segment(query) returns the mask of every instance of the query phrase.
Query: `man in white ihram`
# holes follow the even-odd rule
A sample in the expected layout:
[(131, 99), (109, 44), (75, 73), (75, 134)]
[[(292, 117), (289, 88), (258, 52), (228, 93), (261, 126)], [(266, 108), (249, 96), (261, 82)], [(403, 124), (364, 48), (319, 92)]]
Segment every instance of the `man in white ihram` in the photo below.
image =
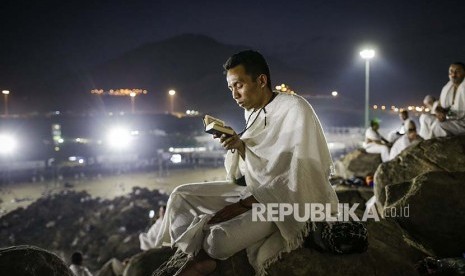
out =
[[(157, 246), (168, 245), (174, 246), (193, 257), (179, 269), (176, 275), (208, 275), (216, 269), (216, 260), (225, 260), (241, 250), (246, 249), (249, 261), (258, 275), (264, 275), (267, 267), (277, 260), (282, 252), (288, 252), (302, 246), (304, 238), (315, 225), (312, 221), (300, 222), (291, 215), (278, 222), (252, 220), (252, 203), (298, 203), (301, 216), (305, 212), (304, 203), (331, 204), (332, 210), (337, 210), (337, 197), (328, 180), (332, 165), (332, 161), (320, 123), (309, 103), (300, 96), (272, 92), (268, 65), (262, 55), (255, 51), (250, 50), (234, 54), (224, 65), (228, 85), (234, 99), (245, 111), (246, 126), (240, 136), (236, 133), (228, 138), (224, 135), (219, 137), (223, 147), (229, 150), (225, 162), (229, 181), (191, 184), (182, 185), (175, 189), (170, 196), (161, 231), (157, 239)], [(241, 176), (245, 177), (246, 186), (239, 186), (233, 182)]]
[(457, 62), (450, 65), (449, 70), (449, 77), (450, 81), (443, 87), (440, 97), (439, 104), (435, 111), (437, 119), (440, 122), (435, 125), (432, 130), (432, 137), (456, 136), (455, 135), (465, 134), (465, 85), (464, 81), (465, 75), (465, 65), (461, 62)]

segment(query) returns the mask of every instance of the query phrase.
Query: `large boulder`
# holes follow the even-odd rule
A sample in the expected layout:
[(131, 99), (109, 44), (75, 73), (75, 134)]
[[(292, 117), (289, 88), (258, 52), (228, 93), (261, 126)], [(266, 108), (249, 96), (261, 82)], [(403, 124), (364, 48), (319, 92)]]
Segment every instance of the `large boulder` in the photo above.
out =
[(363, 178), (368, 175), (373, 175), (376, 170), (381, 163), (381, 159), (380, 154), (368, 154), (365, 150), (361, 149), (356, 150), (351, 152), (346, 155), (341, 159), (335, 162), (335, 167), (336, 175), (344, 178), (361, 177)]
[(21, 246), (16, 246), (0, 249), (0, 269), (1, 275), (30, 276), (41, 276), (45, 275), (50, 276), (75, 276), (64, 262), (56, 255), (50, 252), (40, 248), (32, 246), (23, 245)]
[[(450, 257), (461, 256), (465, 249), (465, 237), (464, 233), (465, 225), (465, 172), (450, 173), (446, 172), (429, 172), (415, 178), (409, 186), (408, 183), (387, 186), (387, 204), (384, 210), (385, 216), (395, 220), (413, 238), (415, 243), (420, 245), (436, 256), (445, 257)], [(402, 197), (398, 196), (405, 193)]]
[(423, 141), (415, 146), (407, 148), (393, 160), (381, 164), (376, 171), (374, 178), (375, 185), (374, 190), (377, 200), (378, 205), (381, 209), (385, 206), (386, 196), (385, 186), (408, 182), (417, 176), (432, 171), (454, 172), (465, 171), (465, 136), (457, 136), (455, 137), (438, 138)]
[(132, 257), (131, 258), (124, 271), (123, 276), (141, 276), (152, 275), (153, 270), (154, 271), (166, 261), (175, 253), (175, 250), (168, 247), (164, 248), (158, 249), (152, 249), (138, 254)]
[(368, 234), (369, 246), (367, 251), (359, 254), (337, 255), (326, 253), (321, 253), (313, 249), (305, 248), (301, 248), (283, 256), (282, 260), (275, 263), (267, 270), (270, 276), (290, 275), (376, 275), (417, 275), (414, 264), (423, 258), (425, 254), (411, 246), (403, 239), (404, 231), (394, 222), (383, 220), (378, 222), (370, 220), (366, 223)]

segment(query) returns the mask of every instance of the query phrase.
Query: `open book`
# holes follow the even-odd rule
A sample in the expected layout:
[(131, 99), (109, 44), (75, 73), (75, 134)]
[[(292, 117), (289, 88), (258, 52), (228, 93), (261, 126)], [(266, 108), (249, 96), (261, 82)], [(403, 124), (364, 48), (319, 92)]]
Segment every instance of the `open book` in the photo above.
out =
[(225, 122), (219, 119), (213, 117), (209, 115), (205, 115), (204, 119), (203, 117), (203, 121), (205, 128), (205, 132), (212, 134), (216, 134), (217, 136), (221, 136), (222, 134), (226, 134), (227, 136), (231, 136), (234, 134), (234, 130), (230, 128), (225, 127)]

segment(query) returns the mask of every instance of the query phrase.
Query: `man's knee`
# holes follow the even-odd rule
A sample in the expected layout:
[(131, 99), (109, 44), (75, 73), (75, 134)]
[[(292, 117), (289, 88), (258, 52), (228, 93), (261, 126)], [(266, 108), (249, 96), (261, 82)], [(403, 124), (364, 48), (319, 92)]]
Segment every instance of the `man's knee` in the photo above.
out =
[(204, 242), (203, 247), (206, 253), (211, 257), (215, 259), (224, 260), (228, 258), (236, 253), (232, 245), (233, 245), (234, 241), (229, 238), (226, 232), (221, 228), (217, 227), (213, 227), (210, 231), (209, 235), (205, 238)]

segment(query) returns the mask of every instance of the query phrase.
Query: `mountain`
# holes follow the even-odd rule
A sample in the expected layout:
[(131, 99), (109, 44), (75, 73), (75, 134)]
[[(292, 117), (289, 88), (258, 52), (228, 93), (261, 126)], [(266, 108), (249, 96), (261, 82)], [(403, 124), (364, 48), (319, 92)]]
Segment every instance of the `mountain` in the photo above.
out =
[[(227, 88), (222, 65), (231, 54), (251, 47), (239, 45), (226, 45), (204, 35), (185, 34), (161, 41), (143, 45), (122, 55), (97, 66), (89, 70), (82, 70), (64, 78), (53, 82), (52, 86), (49, 90), (50, 96), (49, 109), (63, 109), (95, 111), (111, 110), (116, 111), (128, 111), (130, 107), (130, 97), (103, 96), (100, 100), (97, 96), (89, 94), (92, 89), (101, 89), (105, 90), (125, 88), (142, 88), (148, 91), (147, 95), (137, 96), (135, 100), (136, 110), (140, 112), (166, 112), (170, 107), (168, 90), (175, 89), (176, 93), (174, 99), (175, 111), (182, 112), (188, 109), (194, 109), (205, 113), (220, 114), (230, 112), (242, 114), (241, 109), (235, 105)], [(267, 59), (271, 68), (273, 85), (280, 83), (308, 83), (308, 76), (301, 70), (293, 68), (276, 58), (263, 53)]]

